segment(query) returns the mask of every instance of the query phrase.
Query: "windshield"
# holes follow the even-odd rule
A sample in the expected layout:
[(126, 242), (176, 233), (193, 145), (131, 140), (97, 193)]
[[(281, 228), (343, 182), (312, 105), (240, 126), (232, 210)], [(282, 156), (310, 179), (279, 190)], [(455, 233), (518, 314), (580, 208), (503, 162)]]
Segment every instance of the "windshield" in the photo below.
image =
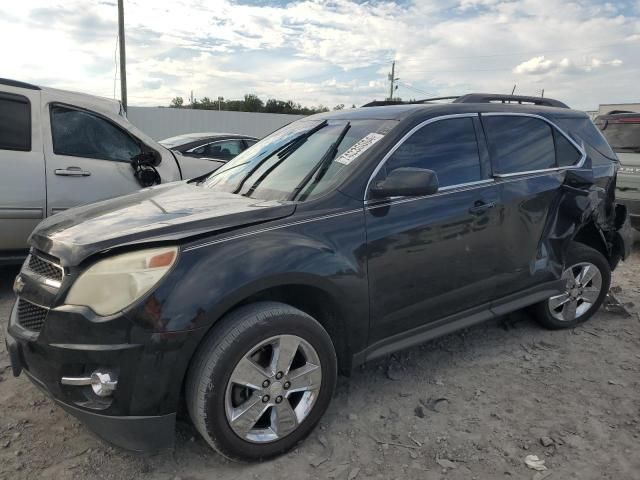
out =
[(257, 143), (214, 172), (200, 184), (207, 188), (239, 194), (252, 198), (264, 200), (304, 200), (318, 196), (343, 179), (358, 161), (359, 155), (377, 142), (398, 123), (392, 120), (331, 120), (303, 119), (282, 128)]
[(618, 119), (598, 122), (598, 125), (610, 145), (615, 152), (625, 153), (624, 152), (640, 153), (640, 116), (631, 117), (627, 116)]

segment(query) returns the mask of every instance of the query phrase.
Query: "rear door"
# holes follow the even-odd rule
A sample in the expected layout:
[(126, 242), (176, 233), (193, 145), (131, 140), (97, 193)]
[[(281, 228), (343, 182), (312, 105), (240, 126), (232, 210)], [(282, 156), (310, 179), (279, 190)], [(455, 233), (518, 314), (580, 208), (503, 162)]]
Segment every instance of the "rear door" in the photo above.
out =
[(584, 160), (583, 154), (571, 140), (542, 117), (525, 114), (482, 113), (482, 121), (492, 162), (493, 172), (500, 190), (500, 196), (504, 209), (503, 218), (504, 226), (497, 241), (501, 243), (501, 255), (498, 264), (497, 291), (503, 296), (559, 278), (563, 266), (553, 264), (552, 239), (548, 238), (546, 230), (548, 224), (553, 221), (552, 209), (557, 208), (560, 192), (566, 177), (566, 170), (578, 167)]
[(501, 256), (501, 218), (498, 192), (490, 173), (479, 121), (477, 113), (429, 120), (417, 128), (390, 154), (371, 183), (383, 178), (395, 168), (414, 167), (435, 170), (441, 186), (436, 194), (420, 197), (404, 197), (378, 201), (367, 200), (366, 213), (368, 274), (372, 317), (371, 342), (439, 320), (453, 314), (487, 303), (493, 298), (495, 267)]
[(40, 109), (41, 92), (37, 89), (23, 89), (3, 85), (0, 91), (0, 170), (2, 174), (0, 178), (0, 256), (5, 256), (27, 248), (27, 238), (35, 226), (44, 218), (46, 197), (44, 162), (41, 128)]

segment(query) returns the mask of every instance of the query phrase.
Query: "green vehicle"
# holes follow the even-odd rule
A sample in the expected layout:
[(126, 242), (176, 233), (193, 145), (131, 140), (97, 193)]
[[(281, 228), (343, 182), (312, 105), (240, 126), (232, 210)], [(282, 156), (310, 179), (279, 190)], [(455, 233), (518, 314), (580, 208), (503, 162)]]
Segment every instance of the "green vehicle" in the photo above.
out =
[(640, 113), (624, 112), (613, 113), (599, 116), (595, 119), (595, 123), (604, 135), (606, 139), (619, 158), (621, 166), (618, 172), (616, 194), (617, 201), (626, 205), (632, 226), (640, 231)]

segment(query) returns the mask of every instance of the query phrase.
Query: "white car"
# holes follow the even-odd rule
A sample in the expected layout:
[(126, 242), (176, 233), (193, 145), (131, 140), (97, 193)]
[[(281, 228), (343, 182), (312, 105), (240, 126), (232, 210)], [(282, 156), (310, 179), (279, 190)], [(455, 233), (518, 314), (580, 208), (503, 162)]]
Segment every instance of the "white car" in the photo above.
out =
[(147, 186), (197, 177), (215, 169), (209, 161), (178, 154), (160, 145), (135, 127), (126, 118), (120, 102), (95, 96), (36, 86), (12, 80), (0, 79), (0, 216), (0, 264), (20, 262), (27, 254), (27, 238), (35, 226), (46, 217), (68, 208), (131, 193)]

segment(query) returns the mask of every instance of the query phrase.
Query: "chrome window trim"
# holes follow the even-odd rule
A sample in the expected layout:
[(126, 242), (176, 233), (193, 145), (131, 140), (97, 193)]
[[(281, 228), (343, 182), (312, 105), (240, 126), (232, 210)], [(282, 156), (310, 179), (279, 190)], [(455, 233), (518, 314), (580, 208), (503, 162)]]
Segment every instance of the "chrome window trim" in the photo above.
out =
[[(583, 167), (587, 157), (586, 152), (582, 144), (581, 146), (575, 141), (561, 128), (557, 124), (543, 116), (529, 113), (511, 112), (481, 112), (479, 117), (488, 116), (514, 116), (534, 118), (545, 122), (562, 135), (576, 148), (581, 155), (581, 158), (575, 164), (566, 166), (541, 169), (520, 172), (504, 173), (505, 174), (496, 173), (492, 174), (496, 178), (507, 178), (516, 176), (527, 175), (538, 173), (552, 172), (556, 171), (578, 169)], [(555, 148), (555, 141), (554, 143), (554, 150)]]
[[(370, 176), (365, 189), (363, 201), (367, 202), (367, 195), (372, 181), (379, 172), (383, 165), (396, 150), (410, 137), (417, 131), (429, 124), (444, 120), (459, 118), (479, 118), (479, 114), (476, 112), (471, 113), (451, 114), (431, 118), (424, 121), (415, 126), (408, 132), (389, 150), (378, 164)], [(456, 185), (448, 186), (449, 187), (456, 187)]]
[[(548, 173), (565, 170), (577, 169), (582, 168), (587, 156), (584, 147), (580, 145), (569, 136), (565, 131), (552, 121), (540, 115), (528, 113), (512, 112), (476, 112), (469, 113), (445, 115), (431, 118), (422, 122), (414, 127), (397, 142), (387, 153), (375, 168), (368, 181), (365, 189), (364, 202), (368, 203), (367, 197), (371, 182), (379, 172), (383, 165), (389, 158), (410, 136), (423, 127), (437, 121), (455, 118), (469, 118), (487, 116), (517, 116), (535, 118), (544, 121), (561, 134), (576, 148), (581, 155), (581, 157), (576, 164), (566, 166), (502, 174), (493, 174), (492, 177), (498, 179), (543, 173)], [(449, 191), (466, 185), (468, 184), (460, 184), (443, 187), (438, 191)], [(393, 197), (392, 200), (403, 197)]]
[(452, 193), (471, 190), (482, 187), (489, 186), (496, 183), (494, 178), (477, 181), (444, 187), (433, 194), (420, 196), (404, 197), (390, 197), (389, 199), (367, 200), (364, 202), (368, 210), (399, 204), (446, 195)]

